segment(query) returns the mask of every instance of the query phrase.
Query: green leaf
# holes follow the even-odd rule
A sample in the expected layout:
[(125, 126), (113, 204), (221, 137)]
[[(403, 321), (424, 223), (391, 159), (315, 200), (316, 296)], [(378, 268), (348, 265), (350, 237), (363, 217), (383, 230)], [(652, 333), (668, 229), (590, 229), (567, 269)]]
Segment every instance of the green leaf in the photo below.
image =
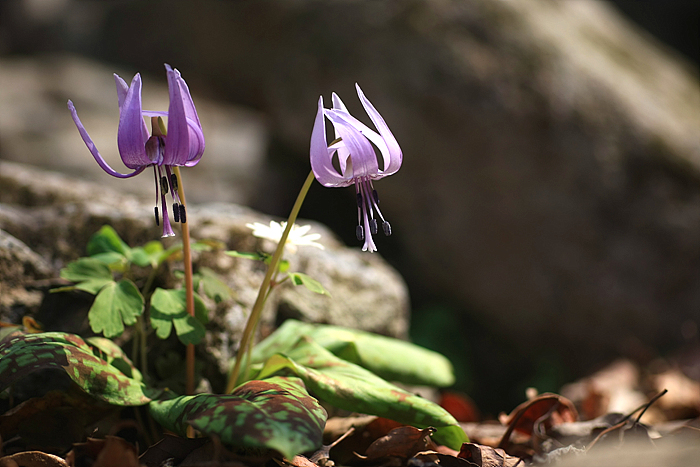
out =
[(251, 357), (251, 363), (262, 363), (276, 353), (284, 353), (293, 346), (301, 335), (307, 335), (323, 347), (344, 360), (360, 365), (387, 380), (400, 382), (405, 384), (447, 387), (454, 383), (453, 367), (449, 360), (440, 354), (408, 342), (363, 331), (333, 325), (316, 325), (290, 319), (284, 322), (282, 326), (254, 347)]
[(231, 298), (232, 292), (228, 285), (220, 279), (217, 273), (210, 269), (205, 267), (201, 267), (198, 272), (200, 279), (196, 287), (197, 290), (201, 284), (203, 293), (208, 297), (212, 299), (217, 303)]
[(315, 293), (326, 295), (330, 296), (330, 293), (324, 288), (322, 284), (309, 276), (305, 274), (298, 272), (289, 272), (288, 275), (294, 285), (303, 285), (309, 290)]
[(107, 265), (100, 261), (92, 258), (81, 258), (70, 263), (60, 271), (60, 277), (71, 282), (81, 282), (95, 279), (112, 280), (112, 274)]
[(161, 242), (153, 240), (142, 247), (136, 247), (132, 249), (130, 258), (133, 263), (141, 267), (148, 267), (146, 266), (157, 267), (159, 264), (159, 260), (163, 252), (163, 246)]
[(116, 265), (120, 266), (120, 269), (122, 269), (126, 262), (127, 265), (127, 258), (121, 254), (116, 252), (103, 252), (105, 253), (100, 253), (90, 256), (90, 258), (97, 260), (109, 266)]
[(195, 317), (188, 315), (186, 307), (186, 294), (184, 290), (177, 290), (157, 288), (151, 298), (151, 323), (160, 339), (167, 339), (171, 333), (174, 324), (179, 340), (184, 344), (198, 344), (204, 338), (205, 330), (203, 323), (208, 323), (208, 315), (206, 307), (200, 297), (195, 294), (194, 298), (195, 310)]
[(277, 354), (270, 358), (257, 376), (259, 380), (274, 375), (292, 373), (303, 380), (310, 394), (322, 401), (344, 410), (375, 415), (423, 428), (433, 425), (437, 430), (434, 438), (437, 442), (458, 450), (463, 443), (468, 441), (466, 435), (452, 415), (435, 403), (412, 394), (388, 382), (371, 372), (359, 366), (340, 359), (307, 337), (302, 337), (285, 355)]
[(81, 282), (72, 287), (75, 289), (81, 290), (89, 293), (95, 295), (105, 286), (109, 284), (113, 284), (116, 282), (112, 280), (100, 279), (94, 279), (82, 282)]
[(144, 304), (143, 297), (133, 282), (127, 279), (123, 279), (118, 282), (113, 282), (105, 286), (97, 295), (88, 315), (89, 323), (93, 332), (98, 333), (102, 332), (106, 337), (114, 337), (120, 335), (124, 329), (124, 324), (131, 325), (136, 322), (136, 317), (142, 315)]
[(127, 376), (103, 359), (94, 354), (99, 350), (87, 344), (80, 336), (64, 333), (52, 332), (48, 333), (27, 334), (10, 338), (0, 344), (0, 391), (29, 374), (42, 369), (61, 369), (86, 392), (96, 398), (117, 406), (135, 406), (147, 404), (160, 392), (149, 388), (138, 381)]
[(269, 255), (262, 253), (243, 252), (239, 252), (234, 250), (226, 251), (224, 253), (229, 256), (247, 259), (260, 261), (264, 261)]
[(122, 240), (114, 229), (110, 225), (105, 225), (91, 237), (88, 243), (87, 248), (88, 255), (93, 256), (102, 253), (114, 252), (126, 257), (127, 257), (130, 249), (126, 243)]
[(224, 444), (246, 448), (262, 448), (276, 450), (289, 460), (296, 455), (319, 448), (327, 415), (324, 409), (306, 391), (302, 382), (297, 378), (274, 377), (263, 381), (251, 381), (239, 387), (230, 395), (203, 394), (192, 396), (182, 396), (166, 401), (154, 401), (148, 406), (152, 415), (165, 428), (185, 436), (187, 424), (209, 436), (217, 436)]

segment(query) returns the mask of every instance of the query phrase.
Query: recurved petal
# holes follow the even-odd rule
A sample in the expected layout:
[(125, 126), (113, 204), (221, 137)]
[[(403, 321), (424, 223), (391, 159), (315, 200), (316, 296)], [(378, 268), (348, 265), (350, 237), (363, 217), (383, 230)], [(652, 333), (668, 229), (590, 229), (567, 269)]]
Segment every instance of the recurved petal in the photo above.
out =
[(376, 152), (369, 141), (361, 132), (357, 130), (347, 117), (350, 115), (345, 112), (330, 109), (325, 111), (326, 116), (331, 120), (350, 154), (353, 170), (352, 174), (346, 174), (346, 177), (351, 177), (355, 179), (358, 177), (370, 176), (375, 179), (379, 172), (378, 164)]
[(182, 166), (188, 161), (190, 154), (190, 133), (179, 83), (177, 79), (176, 72), (168, 65), (166, 65), (169, 94), (168, 127), (166, 145), (163, 164)]
[(181, 165), (192, 166), (197, 164), (202, 157), (205, 147), (205, 142), (200, 122), (188, 88), (179, 71), (165, 64), (168, 79), (170, 103), (168, 114), (168, 132), (164, 163), (168, 165)]
[(120, 111), (122, 107), (128, 91), (129, 87), (125, 81), (119, 76), (115, 72), (114, 76), (117, 89), (118, 103)]
[(397, 141), (388, 127), (384, 119), (366, 97), (362, 91), (358, 84), (355, 85), (360, 99), (364, 108), (386, 144), (387, 151), (383, 151), (380, 146), (380, 150), (384, 159), (384, 166), (383, 175), (390, 175), (398, 171), (402, 163), (402, 152)]
[(106, 162), (100, 154), (95, 145), (89, 136), (78, 116), (74, 104), (69, 100), (67, 104), (72, 117), (84, 142), (100, 167), (106, 172), (114, 177), (123, 178), (129, 178), (142, 172), (145, 166), (139, 167), (133, 172), (129, 174), (121, 174), (112, 169)]
[(350, 182), (339, 174), (332, 164), (332, 151), (328, 150), (325, 127), (325, 121), (322, 95), (318, 102), (318, 108), (317, 113), (312, 131), (310, 146), (310, 161), (312, 169), (317, 180), (323, 185), (329, 187), (347, 186)]
[(148, 131), (144, 132), (145, 125), (142, 114), (141, 99), (141, 79), (139, 74), (136, 74), (124, 99), (120, 114), (120, 118), (118, 130), (117, 141), (121, 159), (126, 166), (133, 169), (151, 164), (155, 162), (150, 160), (146, 154), (145, 145), (148, 138)]
[[(121, 112), (125, 98), (128, 93), (129, 87), (125, 81), (121, 77), (116, 74), (114, 74), (115, 81), (117, 89), (118, 101), (119, 108), (121, 116)], [(143, 123), (142, 127), (142, 131), (144, 140), (147, 140), (149, 136), (148, 129), (144, 120)]]

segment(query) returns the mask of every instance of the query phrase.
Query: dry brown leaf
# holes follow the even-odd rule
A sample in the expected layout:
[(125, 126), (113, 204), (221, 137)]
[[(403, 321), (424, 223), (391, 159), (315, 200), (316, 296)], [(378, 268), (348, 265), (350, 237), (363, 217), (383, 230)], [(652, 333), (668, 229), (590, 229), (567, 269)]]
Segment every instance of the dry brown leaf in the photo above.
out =
[(164, 434), (162, 439), (147, 449), (140, 457), (140, 462), (148, 466), (159, 466), (165, 461), (172, 458), (177, 465), (193, 451), (210, 441), (206, 438), (198, 438), (190, 439), (168, 434)]
[(84, 465), (90, 465), (93, 467), (140, 467), (136, 449), (133, 445), (121, 438), (107, 435), (105, 439), (88, 438), (87, 442), (74, 445), (74, 448), (70, 451), (66, 457), (67, 464), (72, 467)]
[(0, 458), (0, 467), (69, 467), (65, 460), (57, 456), (38, 451), (25, 451)]
[(376, 440), (367, 448), (366, 455), (368, 459), (377, 459), (387, 457), (392, 457), (409, 458), (415, 455), (417, 452), (424, 451), (431, 445), (430, 437), (436, 430), (430, 427), (421, 430), (411, 426), (404, 426), (393, 429), (386, 435)]
[(443, 390), (440, 394), (439, 405), (449, 412), (458, 422), (477, 422), (480, 418), (479, 412), (474, 403), (466, 394), (455, 391)]
[(653, 376), (652, 380), (657, 392), (668, 388), (668, 393), (658, 401), (657, 406), (667, 414), (667, 418), (671, 420), (696, 417), (700, 414), (700, 383), (690, 379), (677, 368), (672, 368), (660, 374)]
[(290, 464), (296, 467), (318, 467), (318, 465), (302, 455), (297, 455), (290, 461), (288, 461)]
[(464, 443), (458, 455), (458, 457), (468, 461), (477, 467), (524, 467), (524, 462), (520, 458), (509, 455), (503, 449), (493, 448), (489, 446), (485, 446), (472, 443)]
[(531, 436), (541, 428), (547, 429), (562, 423), (576, 421), (578, 417), (577, 411), (572, 402), (566, 398), (557, 394), (549, 393), (543, 393), (535, 398), (521, 404), (512, 411), (510, 415), (498, 417), (502, 423), (510, 428), (504, 435), (505, 440), (512, 430)]

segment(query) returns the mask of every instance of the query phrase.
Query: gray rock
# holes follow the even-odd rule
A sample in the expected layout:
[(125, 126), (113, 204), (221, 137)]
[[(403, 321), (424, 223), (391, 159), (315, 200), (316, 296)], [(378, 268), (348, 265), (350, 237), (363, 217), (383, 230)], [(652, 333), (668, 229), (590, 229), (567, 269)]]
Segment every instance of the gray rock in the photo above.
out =
[(43, 295), (37, 288), (37, 280), (51, 278), (53, 274), (52, 268), (38, 255), (22, 242), (0, 229), (0, 321), (17, 323), (28, 310), (37, 310)]
[[(60, 267), (84, 254), (88, 238), (103, 225), (110, 224), (128, 244), (135, 246), (160, 237), (161, 231), (152, 220), (152, 206), (136, 197), (113, 191), (100, 185), (10, 162), (0, 162), (0, 234), (0, 285), (4, 304), (9, 297), (3, 291), (17, 288), (23, 277), (57, 277)], [(312, 222), (312, 231), (322, 234), (323, 251), (308, 247), (300, 247), (295, 255), (287, 254), (291, 270), (307, 273), (322, 283), (332, 296), (318, 295), (302, 287), (284, 283), (269, 296), (263, 315), (263, 326), (268, 329), (288, 317), (309, 321), (349, 326), (401, 338), (407, 337), (409, 304), (406, 286), (400, 276), (379, 257), (344, 247), (325, 226)], [(265, 267), (259, 262), (228, 256), (219, 251), (194, 253), (194, 269), (205, 266), (217, 271), (235, 294), (235, 299), (216, 304), (210, 302), (211, 321), (205, 351), (214, 356), (221, 370), (226, 371), (228, 360), (233, 354), (265, 273)], [(256, 222), (269, 223), (270, 217), (231, 203), (188, 205), (188, 221), (192, 238), (218, 240), (228, 249), (240, 251), (274, 251), (272, 242), (253, 237), (246, 223)], [(80, 330), (60, 321), (52, 324), (54, 328), (76, 331)], [(83, 318), (71, 314), (69, 318), (81, 326)], [(181, 239), (179, 235), (163, 242), (168, 246)], [(27, 243), (36, 253), (4, 231)], [(20, 299), (12, 295), (14, 302)]]
[[(402, 171), (377, 186), (401, 249), (396, 255), (419, 295), (443, 299), (457, 310), (450, 323), (467, 329), (476, 320), (520, 356), (530, 361), (535, 354), (554, 353), (558, 366), (576, 371), (621, 353), (634, 356), (696, 338), (700, 318), (700, 94), (697, 71), (626, 23), (606, 2), (473, 0), (468, 2), (438, 0), (321, 2), (268, 0), (260, 2), (160, 2), (89, 5), (74, 1), (54, 19), (70, 48), (160, 76), (162, 56), (167, 55), (191, 83), (206, 83), (221, 96), (264, 111), (279, 153), (297, 155), (299, 167), (308, 167), (308, 140), (318, 95), (338, 91), (352, 111), (363, 117), (351, 86), (356, 80), (384, 117), (405, 151)], [(283, 197), (284, 173), (292, 164), (289, 156), (256, 187), (257, 203), (276, 208), (290, 202)], [(489, 348), (476, 358), (485, 372), (506, 373)], [(473, 338), (448, 344), (479, 353)], [(90, 29), (68, 18), (89, 17)]]

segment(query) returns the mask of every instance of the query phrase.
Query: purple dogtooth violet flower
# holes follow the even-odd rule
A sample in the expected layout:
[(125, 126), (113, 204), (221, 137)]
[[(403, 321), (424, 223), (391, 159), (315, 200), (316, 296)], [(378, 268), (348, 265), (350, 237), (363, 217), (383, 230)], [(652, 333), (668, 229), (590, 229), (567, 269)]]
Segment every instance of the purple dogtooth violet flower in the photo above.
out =
[[(333, 108), (324, 110), (322, 95), (318, 102), (318, 110), (312, 132), (310, 148), (310, 163), (316, 179), (325, 187), (345, 187), (355, 184), (358, 214), (358, 224), (356, 228), (356, 236), (359, 241), (364, 241), (363, 251), (378, 251), (371, 236), (377, 234), (378, 224), (375, 213), (382, 222), (382, 230), (386, 236), (391, 235), (391, 226), (384, 218), (379, 208), (379, 198), (373, 186), (373, 181), (395, 173), (401, 168), (403, 155), (398, 143), (380, 114), (365, 96), (360, 87), (356, 84), (357, 93), (364, 108), (379, 133), (371, 129), (351, 115), (342, 101), (335, 93), (332, 94)], [(328, 145), (326, 135), (325, 122), (326, 118), (332, 123), (336, 139)], [(373, 145), (379, 149), (383, 163), (383, 169), (379, 168), (378, 156)]]
[[(143, 110), (141, 97), (142, 81), (138, 72), (133, 78), (130, 86), (120, 77), (115, 74), (115, 78), (120, 115), (117, 136), (118, 149), (124, 165), (133, 171), (126, 174), (117, 172), (109, 166), (100, 154), (80, 120), (72, 101), (68, 100), (68, 108), (84, 142), (101, 168), (110, 175), (119, 178), (129, 178), (139, 174), (148, 166), (153, 166), (156, 184), (156, 199), (155, 214), (156, 224), (159, 225), (159, 200), (163, 219), (163, 237), (174, 236), (169, 218), (165, 195), (170, 191), (173, 202), (173, 222), (186, 223), (185, 207), (180, 200), (177, 177), (172, 168), (176, 166), (195, 166), (200, 160), (205, 148), (205, 142), (200, 122), (187, 85), (178, 70), (165, 63), (169, 92), (169, 108), (167, 112)], [(162, 132), (160, 117), (167, 117), (167, 133)], [(144, 117), (151, 118), (152, 130), (150, 135)]]

